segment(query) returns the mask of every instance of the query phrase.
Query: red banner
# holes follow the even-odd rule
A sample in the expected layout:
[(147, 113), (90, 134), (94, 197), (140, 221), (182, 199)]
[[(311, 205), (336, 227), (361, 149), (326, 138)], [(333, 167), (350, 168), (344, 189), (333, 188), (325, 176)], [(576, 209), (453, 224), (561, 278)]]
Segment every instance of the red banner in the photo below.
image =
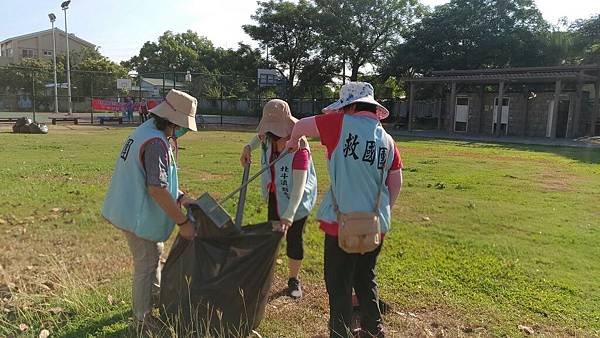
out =
[[(118, 112), (122, 112), (126, 110), (127, 106), (127, 102), (119, 102), (108, 100), (96, 99), (92, 99), (91, 105), (93, 110), (97, 111)], [(148, 109), (151, 109), (160, 103), (156, 100), (147, 100), (146, 105)], [(134, 103), (134, 111), (140, 111), (140, 103)]]
[(92, 99), (92, 109), (98, 111), (105, 111), (120, 112), (124, 111), (126, 107), (126, 103), (107, 100), (97, 99)]

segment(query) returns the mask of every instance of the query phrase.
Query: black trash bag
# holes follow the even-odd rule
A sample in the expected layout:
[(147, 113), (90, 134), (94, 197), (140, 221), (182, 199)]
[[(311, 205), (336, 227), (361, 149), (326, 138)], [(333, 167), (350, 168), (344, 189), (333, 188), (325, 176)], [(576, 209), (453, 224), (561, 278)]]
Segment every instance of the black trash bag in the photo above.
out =
[(162, 272), (159, 310), (167, 325), (176, 329), (180, 336), (202, 336), (211, 334), (218, 337), (247, 337), (263, 320), (273, 277), (275, 263), (283, 233), (272, 231), (272, 223), (262, 223), (243, 227), (237, 231), (222, 229), (223, 233), (217, 233), (217, 227), (210, 223), (199, 207), (192, 210), (201, 235), (191, 241), (177, 238)]
[(32, 123), (32, 120), (29, 118), (25, 117), (21, 117), (15, 122), (15, 126), (23, 126), (28, 125)]
[(28, 128), (28, 132), (32, 134), (47, 134), (48, 132), (48, 128), (46, 124), (40, 123), (32, 123), (27, 126)]
[(20, 117), (15, 123), (12, 128), (14, 133), (29, 133), (29, 126), (32, 122), (32, 120), (28, 118), (24, 117)]
[[(219, 226), (214, 223), (198, 206), (191, 204), (188, 208), (188, 214), (193, 221), (197, 224), (197, 236), (206, 239), (212, 239), (225, 238), (241, 234), (242, 230), (236, 226), (231, 218), (228, 214), (224, 214), (227, 216), (227, 221), (223, 224)], [(218, 212), (215, 208), (214, 213)]]

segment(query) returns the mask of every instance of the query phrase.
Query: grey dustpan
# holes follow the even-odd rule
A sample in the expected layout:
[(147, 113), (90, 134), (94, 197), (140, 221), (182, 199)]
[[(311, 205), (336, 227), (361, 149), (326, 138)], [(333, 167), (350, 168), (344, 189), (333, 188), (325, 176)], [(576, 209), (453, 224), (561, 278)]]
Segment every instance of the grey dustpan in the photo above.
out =
[[(258, 177), (286, 155), (288, 154), (288, 150), (285, 150), (274, 160), (250, 178), (248, 178), (249, 174), (249, 165), (245, 166), (242, 183), (240, 186), (219, 201), (217, 201), (207, 193), (205, 193), (197, 199), (196, 203), (209, 220), (218, 228), (224, 228), (228, 224), (234, 224), (236, 228), (240, 229), (243, 217), (243, 210), (245, 205), (246, 189), (249, 183)], [(225, 209), (221, 205), (239, 192), (240, 194), (235, 223)]]

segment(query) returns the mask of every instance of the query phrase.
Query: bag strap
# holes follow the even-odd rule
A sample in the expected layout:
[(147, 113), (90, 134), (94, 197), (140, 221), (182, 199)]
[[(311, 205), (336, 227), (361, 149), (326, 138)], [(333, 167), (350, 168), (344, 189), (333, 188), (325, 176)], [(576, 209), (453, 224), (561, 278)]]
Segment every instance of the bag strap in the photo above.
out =
[[(380, 181), (374, 212), (376, 212), (379, 210), (381, 203), (381, 196), (383, 191), (383, 187), (385, 183), (384, 176), (385, 170), (394, 147), (393, 143), (391, 141), (391, 136), (386, 133), (387, 142), (388, 144), (386, 161), (381, 171)], [(333, 191), (333, 185), (330, 185), (330, 189), (332, 197), (332, 200), (334, 211), (339, 218), (341, 214), (335, 195)]]

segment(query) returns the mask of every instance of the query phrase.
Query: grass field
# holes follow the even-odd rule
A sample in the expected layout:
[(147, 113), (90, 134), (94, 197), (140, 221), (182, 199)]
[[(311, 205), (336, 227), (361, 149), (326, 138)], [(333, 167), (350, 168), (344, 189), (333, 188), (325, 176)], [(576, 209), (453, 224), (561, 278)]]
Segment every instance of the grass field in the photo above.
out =
[[(397, 139), (405, 165), (405, 185), (394, 212), (394, 222), (377, 267), (381, 296), (393, 305), (393, 311), (385, 317), (389, 336), (524, 336), (523, 325), (544, 336), (600, 336), (600, 150), (488, 144), (468, 142), (409, 139)], [(0, 244), (0, 336), (38, 336), (41, 329), (48, 329), (53, 337), (130, 336), (130, 256), (122, 235), (100, 218), (99, 211), (122, 141), (132, 129), (126, 128), (57, 126), (47, 135), (16, 135), (0, 132)], [(302, 274), (307, 296), (296, 303), (279, 294), (285, 283), (286, 263), (277, 265), (277, 278), (265, 320), (257, 330), (265, 337), (308, 337), (326, 332), (327, 304), (322, 278), (322, 236), (313, 218), (306, 232), (307, 259)], [(231, 131), (204, 131), (184, 137), (180, 143), (180, 179), (186, 191), (222, 196), (240, 182), (239, 151), (251, 133)], [(258, 222), (265, 218), (266, 206), (261, 202), (256, 184), (249, 191), (245, 221)], [(328, 187), (323, 147), (313, 144), (321, 193)]]

